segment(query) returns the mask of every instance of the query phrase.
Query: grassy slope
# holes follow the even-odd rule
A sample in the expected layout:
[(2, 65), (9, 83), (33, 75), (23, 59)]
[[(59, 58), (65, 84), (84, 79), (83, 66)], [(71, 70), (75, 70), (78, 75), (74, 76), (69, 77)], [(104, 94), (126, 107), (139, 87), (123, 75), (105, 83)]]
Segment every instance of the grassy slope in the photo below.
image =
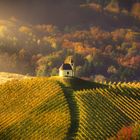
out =
[(25, 79), (18, 81), (14, 81), (5, 83), (0, 86), (0, 121), (0, 139), (16, 139), (46, 139), (50, 140), (69, 139), (105, 139), (114, 135), (115, 135), (120, 128), (127, 125), (139, 120), (140, 116), (139, 108), (140, 104), (139, 95), (140, 91), (139, 84), (135, 85), (129, 84), (124, 84), (122, 89), (121, 86), (113, 85), (108, 86), (100, 84), (82, 80), (77, 78), (66, 78), (52, 77), (50, 78), (35, 78)]
[(4, 83), (8, 81), (10, 81), (14, 79), (22, 79), (29, 78), (29, 76), (28, 76), (17, 74), (12, 73), (0, 72), (0, 84)]

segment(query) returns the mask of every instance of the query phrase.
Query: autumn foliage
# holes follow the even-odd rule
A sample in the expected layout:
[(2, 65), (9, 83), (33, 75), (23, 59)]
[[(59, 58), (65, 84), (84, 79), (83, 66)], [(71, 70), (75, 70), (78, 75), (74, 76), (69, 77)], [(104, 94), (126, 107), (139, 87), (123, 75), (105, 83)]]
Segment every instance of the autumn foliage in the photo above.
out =
[[(80, 6), (81, 10), (88, 12), (85, 14), (93, 13), (96, 17), (93, 24), (85, 25), (82, 24), (73, 26), (67, 25), (62, 28), (55, 25), (49, 24), (43, 24), (33, 25), (22, 22), (16, 19), (0, 20), (0, 71), (5, 71), (18, 73), (25, 74), (41, 76), (47, 76), (58, 75), (58, 70), (60, 66), (67, 57), (72, 56), (75, 62), (75, 70), (76, 76), (81, 77), (86, 77), (94, 81), (98, 76), (108, 81), (128, 81), (139, 80), (140, 75), (139, 71), (140, 67), (140, 36), (139, 27), (140, 23), (138, 19), (139, 7), (139, 3), (134, 3), (131, 10), (126, 14), (123, 13), (122, 10), (127, 10), (121, 8), (117, 0), (110, 1), (104, 1), (104, 5), (98, 1), (88, 1)], [(131, 24), (127, 26), (127, 21), (133, 21), (134, 23), (132, 28)], [(117, 22), (117, 25), (112, 25)], [(122, 21), (124, 18), (126, 21)]]
[(130, 139), (134, 140), (138, 140), (140, 137), (140, 124), (138, 123), (136, 123), (132, 125), (127, 127), (123, 127), (117, 134), (116, 137), (108, 139), (111, 140), (132, 140)]

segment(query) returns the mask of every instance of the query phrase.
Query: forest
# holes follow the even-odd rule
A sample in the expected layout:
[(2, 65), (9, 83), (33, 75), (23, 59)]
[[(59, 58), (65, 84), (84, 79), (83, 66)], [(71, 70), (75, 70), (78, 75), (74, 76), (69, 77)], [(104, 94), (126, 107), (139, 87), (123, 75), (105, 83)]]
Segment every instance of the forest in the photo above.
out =
[(70, 19), (72, 23), (61, 26), (53, 24), (31, 24), (20, 20), (14, 17), (12, 17), (7, 20), (0, 20), (0, 71), (11, 72), (34, 76), (53, 76), (58, 75), (58, 71), (60, 66), (63, 62), (68, 60), (69, 57), (73, 57), (75, 64), (75, 73), (77, 77), (87, 78), (91, 80), (100, 81), (139, 81), (140, 79), (140, 9), (140, 2), (138, 1), (135, 2), (128, 8), (123, 7), (123, 3), (120, 4), (117, 0), (107, 1), (102, 2), (98, 1), (87, 0), (86, 2), (79, 4), (78, 16), (79, 14), (81, 18), (76, 21), (74, 19)]

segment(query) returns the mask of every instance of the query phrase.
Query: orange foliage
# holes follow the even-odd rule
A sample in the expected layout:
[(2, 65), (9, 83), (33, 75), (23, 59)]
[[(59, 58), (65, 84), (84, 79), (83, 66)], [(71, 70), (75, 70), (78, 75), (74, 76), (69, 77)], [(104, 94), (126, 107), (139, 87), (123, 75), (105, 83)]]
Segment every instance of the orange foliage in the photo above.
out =
[(125, 127), (121, 129), (117, 135), (117, 140), (131, 140), (132, 132), (132, 127)]
[(130, 29), (130, 31), (127, 31), (126, 35), (125, 33), (125, 39), (124, 37), (125, 41), (129, 41), (128, 42), (133, 40), (134, 36), (134, 31), (133, 33)]
[(116, 41), (123, 40), (126, 34), (126, 30), (124, 29), (118, 29), (112, 32), (111, 33), (113, 41)]
[(62, 44), (62, 48), (73, 49), (74, 49), (74, 47), (73, 42), (65, 39)]
[(31, 28), (30, 28), (26, 26), (22, 26), (19, 28), (19, 32), (25, 33), (28, 34), (32, 31)]
[(99, 41), (109, 39), (111, 38), (111, 34), (108, 32), (104, 31), (98, 27), (91, 27), (90, 30), (91, 34), (95, 40)]
[(74, 43), (74, 48), (75, 52), (79, 53), (80, 54), (86, 55), (91, 54), (97, 50), (97, 49), (93, 47), (94, 48), (86, 47), (81, 43), (79, 41), (78, 43)]
[(73, 42), (68, 40), (64, 40), (62, 44), (62, 46), (63, 48), (72, 49), (76, 52), (80, 54), (87, 55), (87, 54), (91, 54), (97, 50), (97, 49), (93, 47), (92, 48), (88, 47), (90, 46), (81, 42)]
[(95, 3), (91, 3), (87, 4), (83, 4), (79, 6), (85, 8), (83, 7), (87, 8), (86, 7), (96, 11), (97, 12), (101, 12), (102, 10), (102, 6), (100, 4)]
[(119, 5), (117, 1), (115, 2), (110, 2), (105, 8), (106, 11), (115, 13), (119, 13), (120, 11)]
[(140, 56), (136, 55), (138, 56), (130, 57), (124, 57), (118, 58), (118, 63), (126, 67), (132, 68), (136, 68), (140, 66)]
[(102, 6), (99, 4), (94, 3), (90, 3), (89, 5), (89, 9), (90, 8), (98, 12), (101, 12), (102, 10)]
[(37, 25), (35, 28), (40, 31), (43, 32), (53, 33), (57, 31), (57, 27), (56, 26), (43, 24), (44, 25)]
[(132, 8), (132, 14), (136, 17), (140, 18), (140, 3), (135, 3)]

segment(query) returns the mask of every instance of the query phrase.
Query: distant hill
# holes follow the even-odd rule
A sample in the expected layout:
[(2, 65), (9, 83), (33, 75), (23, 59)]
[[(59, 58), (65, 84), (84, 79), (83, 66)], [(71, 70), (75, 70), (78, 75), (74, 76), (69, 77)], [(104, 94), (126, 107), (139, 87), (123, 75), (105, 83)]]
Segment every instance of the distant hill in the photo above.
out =
[[(21, 81), (16, 80), (10, 81), (4, 84), (0, 85), (0, 139), (28, 139), (55, 140), (69, 139), (78, 140), (87, 139), (91, 140), (96, 139), (100, 139), (104, 140), (113, 136), (115, 136), (120, 129), (125, 126), (128, 126), (134, 123), (139, 122), (140, 118), (139, 105), (140, 107), (140, 83), (124, 83), (104, 84), (104, 85), (75, 78), (66, 78), (53, 77), (49, 78), (34, 78), (19, 80)], [(137, 135), (137, 131), (135, 129), (135, 135)]]
[[(7, 72), (20, 73), (26, 75), (39, 76), (51, 76), (58, 75), (58, 70), (60, 66), (67, 57), (72, 56), (74, 60), (76, 73), (77, 77), (87, 77), (92, 79), (92, 80), (96, 79), (96, 76), (103, 77), (107, 80), (118, 81), (139, 81), (140, 56), (139, 52), (140, 48), (140, 43), (139, 20), (130, 15), (126, 15), (122, 13), (113, 13), (109, 11), (104, 11), (103, 13), (103, 8), (96, 11), (96, 7), (99, 5), (91, 4), (89, 5), (81, 5), (81, 10), (88, 11), (83, 19), (84, 19), (84, 22), (81, 21), (80, 27), (76, 25), (72, 26), (67, 25), (65, 28), (60, 28), (51, 24), (46, 24), (34, 25), (23, 22), (15, 18), (12, 18), (8, 20), (0, 20), (0, 71)], [(85, 24), (86, 20), (90, 22), (90, 18), (95, 21), (93, 24)], [(90, 17), (89, 12), (92, 12), (95, 17)]]
[[(64, 2), (64, 0), (59, 2), (53, 1), (47, 1), (49, 5), (46, 5), (40, 10), (40, 5), (36, 8), (43, 13), (43, 17), (46, 21), (42, 22), (41, 17), (36, 14), (31, 20), (35, 18), (41, 22), (33, 23), (29, 19), (27, 23), (17, 18), (13, 17), (6, 20), (0, 20), (0, 71), (19, 73), (26, 75), (37, 76), (54, 76), (58, 75), (58, 69), (65, 59), (72, 56), (75, 64), (75, 72), (78, 77), (85, 77), (93, 80), (120, 81), (139, 81), (140, 77), (139, 68), (140, 70), (140, 15), (139, 11), (140, 4), (138, 1), (135, 3), (130, 2), (131, 9), (129, 10), (121, 6), (119, 1), (109, 0), (104, 4), (100, 1), (92, 0), (83, 1), (85, 0), (72, 1), (68, 0)], [(35, 9), (29, 11), (27, 16), (31, 14)], [(35, 5), (43, 2), (36, 1)], [(44, 7), (48, 7), (43, 11)]]

